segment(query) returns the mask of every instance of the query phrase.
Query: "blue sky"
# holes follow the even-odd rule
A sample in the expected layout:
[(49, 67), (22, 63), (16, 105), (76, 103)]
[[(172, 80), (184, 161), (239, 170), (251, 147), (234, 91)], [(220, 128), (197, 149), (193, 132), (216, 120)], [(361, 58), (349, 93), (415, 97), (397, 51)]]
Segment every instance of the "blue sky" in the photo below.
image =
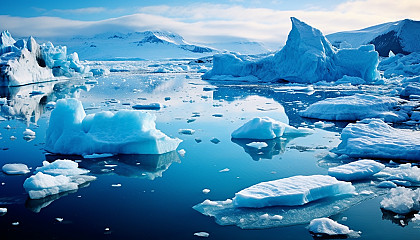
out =
[(246, 39), (268, 43), (283, 44), (291, 27), (290, 17), (295, 17), (319, 29), (325, 34), (341, 31), (358, 29), (386, 22), (396, 21), (407, 18), (418, 20), (420, 11), (420, 0), (327, 0), (321, 1), (297, 0), (292, 1), (288, 0), (218, 0), (205, 2), (186, 0), (181, 1), (153, 0), (134, 1), (124, 0), (103, 1), (99, 0), (45, 1), (21, 0), (19, 1), (8, 1), (7, 7), (0, 8), (0, 30), (8, 30), (15, 36), (33, 36), (45, 38), (69, 37), (77, 35), (92, 35), (105, 32), (123, 32), (153, 30), (166, 30), (181, 34), (187, 41), (196, 42), (213, 42)]

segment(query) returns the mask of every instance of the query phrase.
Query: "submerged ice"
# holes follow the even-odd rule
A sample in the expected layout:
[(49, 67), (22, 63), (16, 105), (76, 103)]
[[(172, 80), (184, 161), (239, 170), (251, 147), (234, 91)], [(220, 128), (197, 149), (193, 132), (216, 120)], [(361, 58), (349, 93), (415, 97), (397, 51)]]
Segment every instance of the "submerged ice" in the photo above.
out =
[(121, 110), (115, 113), (105, 111), (94, 114), (86, 115), (81, 102), (75, 99), (63, 99), (58, 101), (54, 110), (52, 111), (46, 138), (46, 150), (53, 153), (64, 154), (85, 155), (109, 153), (112, 154), (161, 154), (173, 151), (177, 148), (181, 140), (168, 137), (167, 135), (156, 129), (155, 116), (151, 114), (133, 110)]

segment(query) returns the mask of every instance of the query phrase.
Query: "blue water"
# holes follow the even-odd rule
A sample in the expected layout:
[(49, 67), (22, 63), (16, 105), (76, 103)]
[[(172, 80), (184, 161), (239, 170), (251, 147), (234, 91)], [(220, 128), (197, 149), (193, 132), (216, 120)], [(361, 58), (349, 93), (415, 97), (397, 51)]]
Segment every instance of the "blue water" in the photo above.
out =
[[(304, 225), (300, 225), (256, 230), (243, 230), (236, 226), (219, 226), (214, 219), (195, 211), (192, 207), (206, 199), (223, 200), (233, 197), (235, 192), (259, 182), (299, 175), (326, 174), (327, 155), (330, 149), (340, 144), (339, 133), (346, 123), (336, 123), (334, 127), (323, 129), (316, 129), (314, 134), (305, 137), (271, 141), (267, 151), (259, 151), (246, 147), (246, 141), (233, 142), (230, 137), (231, 132), (253, 117), (266, 116), (278, 119), (288, 118), (289, 124), (296, 127), (311, 125), (315, 120), (300, 118), (296, 113), (311, 103), (325, 98), (368, 91), (378, 91), (377, 87), (362, 89), (357, 88), (337, 89), (330, 88), (308, 93), (298, 89), (293, 91), (281, 84), (272, 86), (206, 82), (201, 80), (199, 74), (170, 74), (114, 73), (98, 79), (98, 84), (90, 85), (83, 81), (55, 82), (1, 90), (1, 97), (8, 97), (15, 111), (12, 115), (2, 114), (8, 120), (0, 121), (0, 164), (22, 162), (33, 168), (42, 165), (42, 161), (66, 158), (79, 161), (79, 166), (91, 170), (91, 174), (97, 176), (96, 180), (74, 192), (65, 193), (42, 200), (29, 200), (22, 186), (24, 180), (30, 175), (10, 176), (0, 173), (0, 206), (8, 209), (7, 215), (0, 216), (0, 239), (198, 239), (192, 234), (203, 231), (208, 232), (211, 239), (312, 239)], [(178, 149), (186, 149), (185, 157), (175, 152), (159, 155), (134, 155), (95, 159), (82, 159), (76, 156), (56, 156), (46, 154), (43, 149), (50, 111), (45, 108), (45, 103), (65, 97), (76, 97), (82, 101), (87, 113), (92, 113), (102, 110), (130, 109), (135, 104), (159, 102), (165, 105), (160, 111), (152, 111), (157, 117), (157, 128), (172, 137), (177, 137), (183, 140)], [(381, 195), (330, 217), (347, 225), (352, 229), (362, 231), (361, 239), (418, 239), (420, 223), (407, 222), (405, 226), (380, 210)], [(28, 127), (36, 132), (36, 138), (28, 143), (21, 133)], [(196, 130), (193, 135), (181, 135), (177, 131), (188, 128)], [(46, 94), (32, 96), (30, 92), (40, 89)], [(204, 188), (212, 190), (207, 194), (201, 193)], [(211, 141), (214, 137), (221, 141), (216, 144)], [(64, 218), (61, 223), (55, 218)], [(11, 224), (19, 221), (17, 227)], [(122, 184), (113, 188), (112, 184)], [(347, 221), (342, 221), (342, 217), (347, 217)], [(5, 129), (8, 124), (12, 129)], [(224, 173), (219, 171), (228, 168)]]

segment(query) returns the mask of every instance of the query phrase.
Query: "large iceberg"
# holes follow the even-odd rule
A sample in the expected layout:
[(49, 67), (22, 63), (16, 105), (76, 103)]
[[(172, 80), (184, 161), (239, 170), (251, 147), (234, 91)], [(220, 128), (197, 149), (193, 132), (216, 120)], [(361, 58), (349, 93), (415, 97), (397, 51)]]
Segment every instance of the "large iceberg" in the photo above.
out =
[(79, 60), (77, 53), (67, 54), (67, 48), (64, 46), (55, 46), (50, 42), (40, 45), (36, 42), (34, 38), (30, 37), (26, 40), (22, 40), (15, 41), (7, 30), (0, 33), (0, 86), (17, 86), (56, 79), (58, 77), (92, 76), (89, 67), (85, 67)]
[(256, 139), (265, 140), (272, 139), (280, 137), (284, 135), (302, 135), (312, 133), (312, 129), (300, 128), (296, 128), (289, 125), (285, 123), (272, 119), (268, 117), (257, 117), (252, 119), (236, 130), (231, 134), (232, 138), (252, 139)]
[(353, 48), (336, 50), (320, 31), (293, 17), (291, 17), (292, 28), (285, 46), (277, 53), (261, 59), (255, 59), (247, 56), (243, 56), (236, 54), (221, 54), (213, 56), (213, 69), (203, 75), (203, 79), (223, 79), (221, 76), (257, 78), (266, 81), (270, 81), (285, 80), (290, 82), (307, 83), (311, 83), (321, 81), (335, 81), (342, 78), (343, 76), (358, 77), (362, 79), (367, 83), (375, 82), (379, 76), (377, 69), (379, 61), (378, 53), (374, 49), (374, 45), (367, 45), (354, 49)]
[(180, 139), (173, 139), (156, 129), (155, 121), (156, 117), (152, 114), (133, 110), (122, 110), (115, 113), (107, 111), (86, 115), (81, 102), (76, 99), (62, 99), (57, 102), (55, 109), (52, 111), (47, 132), (45, 149), (50, 152), (60, 154), (86, 155), (107, 153), (114, 154), (160, 154), (172, 151), (176, 149), (181, 141)]
[(397, 129), (390, 126), (380, 119), (366, 119), (355, 123), (351, 123), (344, 128), (341, 134), (342, 141), (334, 151), (336, 153), (341, 154), (345, 154), (351, 157), (358, 158), (367, 158), (394, 159), (411, 160), (420, 161), (420, 133), (416, 131), (404, 129)]
[(262, 182), (242, 190), (235, 194), (233, 201), (233, 205), (237, 207), (245, 207), (260, 208), (270, 206), (290, 206), (303, 205), (309, 202), (328, 197), (344, 194), (351, 194), (355, 192), (355, 189), (351, 183), (337, 180), (333, 177), (324, 175), (314, 175), (310, 176), (295, 176), (267, 182)]
[(399, 98), (391, 97), (385, 97), (361, 94), (356, 94), (351, 96), (346, 96), (334, 98), (328, 98), (315, 103), (311, 105), (305, 110), (298, 113), (303, 117), (314, 118), (318, 119), (343, 121), (341, 120), (352, 121), (361, 120), (367, 118), (382, 118), (387, 122), (399, 122), (407, 120), (409, 118), (408, 113), (405, 108), (401, 108), (402, 104), (406, 104), (407, 101)]
[(340, 180), (349, 181), (365, 179), (370, 177), (384, 169), (385, 165), (375, 161), (371, 160), (361, 160), (345, 164), (340, 166), (334, 167), (328, 169), (328, 174)]

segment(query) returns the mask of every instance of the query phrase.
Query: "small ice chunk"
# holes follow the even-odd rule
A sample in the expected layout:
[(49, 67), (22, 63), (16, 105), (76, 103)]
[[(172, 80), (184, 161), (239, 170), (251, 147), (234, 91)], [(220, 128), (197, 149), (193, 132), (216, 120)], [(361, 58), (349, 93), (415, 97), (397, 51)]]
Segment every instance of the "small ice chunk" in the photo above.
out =
[(123, 185), (121, 184), (117, 183), (119, 184), (113, 184), (110, 186), (115, 187), (121, 187)]
[(364, 179), (368, 178), (379, 172), (386, 166), (373, 160), (361, 160), (345, 164), (340, 166), (334, 167), (328, 169), (328, 174), (340, 180), (349, 181)]
[(2, 170), (4, 172), (7, 174), (13, 175), (26, 174), (30, 172), (30, 171), (27, 166), (27, 165), (19, 163), (15, 163), (13, 164), (7, 164), (3, 165)]
[(133, 105), (132, 108), (138, 110), (159, 110), (163, 107), (162, 106), (160, 103), (151, 103), (149, 104), (141, 104)]
[(181, 150), (178, 150), (178, 154), (179, 153), (181, 157), (184, 157), (186, 153), (187, 152), (183, 149), (179, 149)]
[(396, 188), (397, 186), (398, 185), (391, 181), (383, 181), (381, 182), (377, 185), (375, 185), (379, 188)]
[(395, 183), (403, 181), (407, 181), (412, 183), (415, 185), (420, 185), (420, 168), (417, 167), (419, 166), (413, 166), (409, 163), (405, 163), (407, 164), (401, 164), (397, 167), (387, 167), (378, 173), (374, 175), (374, 177), (381, 178), (382, 178), (386, 180), (392, 181)]
[(14, 226), (18, 226), (19, 224), (19, 222), (13, 222), (12, 225)]
[(70, 160), (62, 160), (58, 159), (60, 160), (55, 160), (54, 162), (50, 163), (47, 161), (43, 161), (43, 166), (41, 167), (37, 167), (35, 172), (37, 173), (40, 172), (54, 176), (62, 175), (67, 176), (72, 176), (84, 174), (89, 173), (89, 170), (83, 169), (78, 167), (78, 163)]
[(63, 175), (53, 176), (39, 172), (37, 174), (32, 176), (25, 180), (23, 185), (25, 189), (28, 193), (31, 199), (40, 199), (50, 195), (58, 194), (59, 193), (78, 189), (78, 184), (71, 181), (70, 177), (65, 176)]
[(321, 235), (326, 235), (330, 236), (339, 235), (345, 235), (349, 236), (352, 235), (352, 237), (357, 237), (354, 235), (359, 235), (359, 233), (349, 229), (350, 228), (342, 224), (340, 224), (333, 220), (328, 218), (316, 218), (318, 219), (313, 219), (310, 223), (308, 227), (308, 230), (312, 233), (316, 235), (320, 234)]
[(204, 237), (206, 238), (209, 237), (209, 233), (205, 232), (197, 232), (193, 234), (195, 235), (193, 236)]
[(290, 206), (303, 205), (309, 202), (328, 197), (345, 194), (355, 194), (355, 189), (350, 182), (340, 181), (333, 177), (322, 175), (313, 175), (311, 176), (295, 176), (266, 182), (262, 182), (242, 190), (235, 194), (233, 201), (234, 207), (245, 207), (260, 208), (270, 206)]
[(26, 129), (23, 133), (25, 139), (34, 139), (36, 135), (36, 133), (30, 129)]
[(292, 134), (290, 135), (299, 134), (303, 134), (303, 135), (307, 134), (312, 133), (312, 130), (304, 128), (297, 129), (285, 123), (272, 119), (268, 117), (257, 117), (252, 119), (236, 130), (231, 134), (232, 138), (253, 139), (258, 139), (265, 140), (272, 139), (283, 136), (285, 134)]
[(6, 214), (7, 212), (7, 208), (0, 208), (0, 216), (2, 216)]
[(411, 212), (420, 210), (420, 189), (412, 190), (408, 188), (400, 187), (392, 188), (385, 198), (380, 202), (381, 208), (390, 211), (400, 214), (406, 214)]
[(229, 172), (231, 170), (228, 168), (226, 168), (219, 171), (220, 172)]
[(48, 102), (45, 107), (48, 109), (54, 109), (56, 105), (56, 102)]
[(205, 194), (208, 194), (210, 191), (210, 189), (204, 189), (201, 191)]
[(247, 145), (247, 146), (259, 149), (269, 146), (268, 145), (266, 142), (252, 142), (245, 145)]
[(189, 135), (193, 135), (195, 132), (195, 130), (191, 129), (179, 129), (179, 134)]
[(61, 218), (58, 217), (54, 219), (58, 222), (61, 222), (65, 219)]

